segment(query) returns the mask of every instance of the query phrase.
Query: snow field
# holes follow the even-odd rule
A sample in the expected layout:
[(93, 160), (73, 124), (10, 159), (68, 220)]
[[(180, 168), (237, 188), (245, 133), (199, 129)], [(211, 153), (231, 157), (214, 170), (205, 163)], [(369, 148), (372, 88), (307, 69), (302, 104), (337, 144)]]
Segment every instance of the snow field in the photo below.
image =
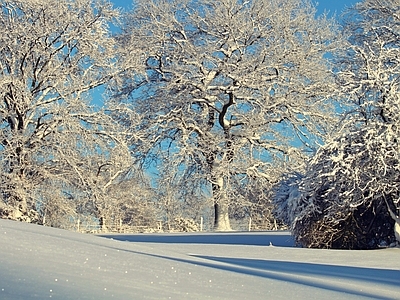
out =
[(318, 250), (295, 248), (289, 234), (284, 232), (226, 233), (130, 235), (116, 235), (98, 236), (81, 234), (57, 229), (0, 219), (0, 299), (110, 299), (400, 299), (400, 248), (395, 248), (371, 251)]

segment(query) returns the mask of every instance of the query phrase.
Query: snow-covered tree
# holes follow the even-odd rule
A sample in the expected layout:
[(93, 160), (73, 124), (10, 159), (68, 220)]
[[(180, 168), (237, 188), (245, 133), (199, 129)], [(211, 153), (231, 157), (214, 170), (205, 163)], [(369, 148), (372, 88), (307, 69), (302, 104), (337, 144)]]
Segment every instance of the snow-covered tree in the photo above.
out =
[(0, 217), (40, 222), (58, 226), (60, 214), (70, 221), (85, 199), (90, 199), (98, 210), (101, 205), (96, 200), (104, 202), (107, 189), (113, 184), (120, 181), (132, 162), (125, 133), (114, 120), (115, 108), (95, 108), (91, 105), (90, 94), (97, 89), (104, 86), (130, 65), (129, 58), (117, 49), (117, 44), (108, 27), (118, 14), (107, 1), (67, 0), (12, 0), (0, 2), (0, 155), (1, 159), (0, 178)]
[(250, 211), (260, 203), (269, 203), (269, 189), (290, 163), (295, 168), (301, 167), (306, 156), (304, 150), (311, 149), (326, 131), (333, 118), (331, 102), (326, 99), (335, 87), (325, 55), (334, 50), (340, 38), (333, 21), (323, 16), (317, 18), (315, 8), (309, 0), (268, 0), (248, 1), (226, 0), (175, 0), (135, 1), (135, 7), (127, 21), (124, 36), (120, 39), (128, 46), (138, 39), (143, 41), (147, 72), (146, 78), (135, 76), (128, 78), (123, 89), (118, 91), (119, 95), (130, 92), (133, 106), (144, 118), (140, 128), (152, 145), (151, 150), (145, 153), (148, 162), (153, 157), (159, 163), (161, 176), (164, 184), (174, 180), (179, 192), (190, 186), (192, 194), (185, 192), (185, 197), (198, 197), (203, 195), (204, 199), (212, 199), (215, 213), (215, 230), (230, 230), (229, 215), (234, 207), (246, 208)]
[(279, 218), (291, 225), (292, 232), (298, 242), (307, 247), (360, 249), (376, 248), (383, 245), (390, 245), (394, 240), (394, 221), (390, 216), (388, 208), (395, 211), (399, 204), (400, 184), (398, 175), (400, 166), (399, 147), (397, 139), (400, 132), (377, 122), (370, 122), (367, 126), (357, 127), (330, 141), (319, 149), (316, 155), (312, 158), (307, 166), (308, 170), (303, 176), (288, 178), (288, 182), (282, 182), (276, 194), (277, 214)]
[(299, 242), (308, 247), (359, 248), (374, 248), (384, 245), (388, 245), (395, 241), (395, 232), (393, 228), (399, 229), (400, 187), (399, 173), (400, 163), (400, 36), (400, 6), (398, 1), (365, 0), (348, 11), (345, 21), (345, 29), (349, 34), (349, 46), (346, 52), (338, 57), (337, 74), (341, 87), (340, 94), (349, 100), (348, 116), (342, 124), (343, 129), (322, 147), (309, 163), (305, 174), (289, 178), (281, 183), (276, 193), (277, 215), (291, 225), (294, 235)]

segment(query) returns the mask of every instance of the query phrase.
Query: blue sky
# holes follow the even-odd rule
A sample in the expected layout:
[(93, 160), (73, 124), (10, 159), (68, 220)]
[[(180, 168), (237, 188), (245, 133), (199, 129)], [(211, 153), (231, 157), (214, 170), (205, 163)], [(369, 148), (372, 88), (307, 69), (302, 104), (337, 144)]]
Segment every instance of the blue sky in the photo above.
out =
[[(347, 7), (351, 6), (356, 3), (361, 1), (355, 0), (318, 0), (320, 1), (315, 1), (313, 2), (318, 2), (318, 11), (322, 13), (324, 10), (329, 11), (331, 15), (332, 14), (336, 13), (336, 15), (340, 15), (344, 8)], [(128, 8), (132, 7), (132, 0), (110, 0), (118, 7)]]
[[(330, 15), (331, 14), (337, 13), (336, 14), (338, 17), (342, 12), (344, 8), (349, 7), (360, 1), (356, 0), (318, 0), (320, 1), (315, 1), (313, 2), (318, 2), (318, 11), (321, 12), (326, 11), (324, 10), (329, 11)], [(119, 2), (123, 2), (125, 1), (119, 0)]]

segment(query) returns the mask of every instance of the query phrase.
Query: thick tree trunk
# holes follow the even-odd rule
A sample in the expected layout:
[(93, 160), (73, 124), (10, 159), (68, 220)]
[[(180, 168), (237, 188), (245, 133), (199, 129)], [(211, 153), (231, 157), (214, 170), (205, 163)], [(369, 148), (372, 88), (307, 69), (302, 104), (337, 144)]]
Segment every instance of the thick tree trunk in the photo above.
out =
[(226, 201), (218, 201), (220, 202), (214, 204), (214, 211), (215, 215), (214, 224), (214, 230), (217, 231), (230, 231), (232, 230), (230, 224), (228, 209), (228, 205), (227, 205)]
[(215, 154), (212, 154), (207, 157), (207, 161), (209, 165), (210, 169), (210, 173), (212, 174), (212, 194), (214, 201), (214, 231), (232, 231), (230, 224), (229, 215), (229, 203), (224, 190), (224, 177), (220, 171), (215, 171)]
[(221, 176), (212, 186), (213, 191), (214, 203), (214, 231), (231, 231), (229, 216), (229, 208), (228, 201), (223, 190), (223, 179)]

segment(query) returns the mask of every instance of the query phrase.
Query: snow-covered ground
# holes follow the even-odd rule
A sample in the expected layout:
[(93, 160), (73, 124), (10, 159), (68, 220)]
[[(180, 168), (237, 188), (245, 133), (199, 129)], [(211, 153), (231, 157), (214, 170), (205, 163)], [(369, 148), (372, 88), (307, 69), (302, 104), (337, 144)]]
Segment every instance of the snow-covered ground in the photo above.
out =
[(372, 251), (315, 250), (295, 248), (289, 234), (284, 232), (228, 233), (202, 234), (126, 235), (98, 236), (82, 234), (29, 224), (0, 220), (0, 299), (97, 299), (285, 299), (400, 299), (400, 248), (395, 248)]

